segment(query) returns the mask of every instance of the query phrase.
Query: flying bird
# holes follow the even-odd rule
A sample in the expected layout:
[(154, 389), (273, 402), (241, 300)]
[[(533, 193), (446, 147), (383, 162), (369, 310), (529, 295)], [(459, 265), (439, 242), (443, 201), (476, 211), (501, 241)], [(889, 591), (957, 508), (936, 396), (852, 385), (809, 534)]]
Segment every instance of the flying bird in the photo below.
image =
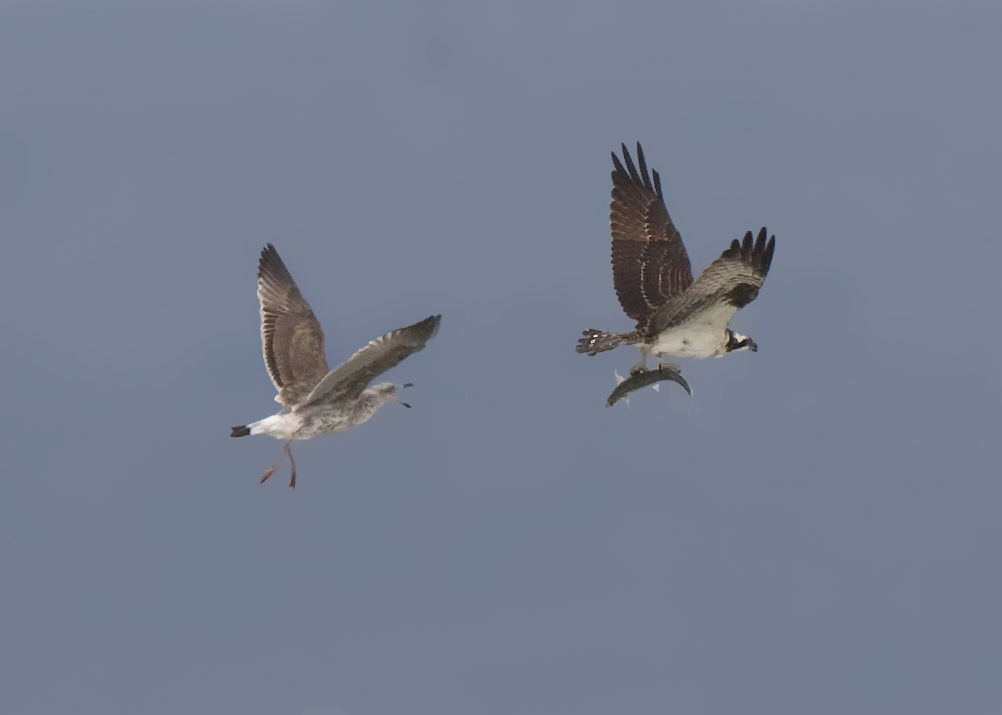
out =
[(611, 215), (613, 281), (618, 299), (627, 316), (636, 321), (636, 330), (625, 333), (612, 333), (591, 329), (584, 331), (575, 351), (592, 355), (626, 344), (638, 345), (641, 359), (630, 373), (646, 372), (647, 355), (703, 358), (743, 350), (758, 351), (753, 339), (730, 330), (728, 323), (735, 312), (755, 299), (769, 270), (774, 253), (775, 235), (766, 240), (767, 232), (763, 226), (754, 242), (750, 230), (740, 242), (736, 239), (694, 282), (687, 252), (666, 208), (657, 171), (650, 177), (639, 141), (637, 145), (638, 171), (624, 143), (622, 147), (625, 166), (613, 152)]
[[(286, 441), (283, 457), (288, 454), (291, 464), (291, 489), (296, 485), (296, 467), (291, 452), (291, 443), (317, 435), (344, 431), (371, 418), (382, 404), (395, 400), (408, 407), (396, 394), (397, 385), (385, 382), (366, 388), (372, 380), (423, 347), (439, 331), (441, 315), (431, 316), (408, 327), (392, 331), (371, 342), (334, 370), (329, 369), (325, 356), (324, 337), (320, 324), (273, 246), (269, 244), (262, 251), (259, 264), (257, 293), (260, 303), (262, 344), (266, 368), (279, 394), (274, 399), (284, 406), (279, 413), (250, 424), (232, 427), (231, 437), (266, 434)], [(261, 477), (262, 483), (277, 470), (280, 460)], [(398, 387), (411, 387), (410, 382)]]

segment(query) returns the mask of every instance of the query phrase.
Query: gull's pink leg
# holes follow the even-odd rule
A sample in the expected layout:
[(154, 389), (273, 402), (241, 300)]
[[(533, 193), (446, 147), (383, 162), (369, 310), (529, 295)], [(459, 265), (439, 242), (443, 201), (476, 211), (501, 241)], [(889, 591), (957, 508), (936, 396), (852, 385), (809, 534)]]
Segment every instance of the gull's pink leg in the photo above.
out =
[[(260, 483), (264, 483), (277, 469), (280, 465), (284, 459), (284, 453), (283, 455), (278, 463), (265, 472), (260, 481)], [(285, 454), (289, 454), (291, 460), (291, 454), (289, 451), (289, 443), (287, 443), (285, 450)]]
[(291, 465), (291, 475), (290, 488), (295, 489), (296, 479), (296, 468), (294, 459), (291, 453), (291, 439), (285, 446), (284, 453), (288, 455), (290, 459)]

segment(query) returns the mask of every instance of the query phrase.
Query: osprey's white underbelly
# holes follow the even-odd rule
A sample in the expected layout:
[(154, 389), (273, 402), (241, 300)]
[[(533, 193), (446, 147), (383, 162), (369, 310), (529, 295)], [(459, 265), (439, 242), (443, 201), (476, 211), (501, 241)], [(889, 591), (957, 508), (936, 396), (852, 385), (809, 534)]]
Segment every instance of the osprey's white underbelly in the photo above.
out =
[(649, 353), (678, 357), (704, 358), (720, 354), (724, 351), (727, 341), (726, 332), (712, 333), (706, 330), (684, 330), (679, 327), (662, 332), (649, 347)]
[(728, 340), (727, 331), (727, 324), (736, 311), (735, 307), (727, 303), (720, 303), (698, 313), (685, 322), (660, 333), (648, 348), (650, 353), (679, 357), (703, 358), (724, 354)]

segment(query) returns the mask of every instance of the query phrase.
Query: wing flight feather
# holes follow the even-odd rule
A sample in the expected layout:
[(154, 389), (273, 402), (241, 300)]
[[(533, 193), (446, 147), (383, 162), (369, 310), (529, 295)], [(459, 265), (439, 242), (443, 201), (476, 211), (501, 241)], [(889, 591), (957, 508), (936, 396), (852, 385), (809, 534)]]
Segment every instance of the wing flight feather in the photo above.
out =
[(371, 342), (338, 367), (326, 374), (298, 406), (303, 406), (327, 399), (356, 399), (374, 378), (398, 364), (410, 355), (423, 349), (426, 343), (437, 334), (441, 320), (441, 314), (427, 318), (411, 326), (392, 331)]
[(260, 303), (262, 345), (265, 363), (272, 381), (279, 393), (275, 400), (287, 406), (294, 405), (316, 385), (329, 370), (325, 356), (323, 331), (311, 308), (299, 290), (273, 245), (269, 244), (262, 250), (258, 273), (258, 296)]
[(665, 206), (659, 174), (654, 170), (652, 182), (641, 146), (638, 141), (637, 148), (638, 171), (626, 147), (622, 144), (623, 162), (613, 153), (613, 183), (610, 217), (614, 284), (618, 298), (627, 315), (638, 322), (638, 328), (643, 329), (652, 313), (692, 284), (691, 266), (686, 250)]
[(754, 242), (750, 231), (746, 233), (742, 241), (734, 240), (718, 259), (711, 263), (688, 289), (668, 302), (652, 316), (649, 331), (655, 334), (684, 322), (707, 308), (722, 304), (732, 307), (730, 314), (755, 300), (771, 265), (775, 246), (775, 235), (766, 240), (767, 229), (763, 226)]

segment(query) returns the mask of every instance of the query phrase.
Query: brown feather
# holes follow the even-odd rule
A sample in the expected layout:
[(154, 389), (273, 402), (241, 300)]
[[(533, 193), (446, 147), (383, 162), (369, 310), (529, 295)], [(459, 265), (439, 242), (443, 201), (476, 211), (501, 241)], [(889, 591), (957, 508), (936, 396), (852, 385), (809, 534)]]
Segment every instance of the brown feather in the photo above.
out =
[(405, 328), (392, 331), (372, 341), (365, 347), (358, 351), (342, 365), (327, 374), (303, 400), (304, 405), (325, 399), (348, 400), (357, 398), (374, 378), (398, 364), (410, 355), (423, 349), (426, 343), (437, 334), (442, 317), (437, 314)]
[(638, 328), (644, 329), (652, 313), (692, 284), (692, 274), (687, 252), (665, 206), (658, 173), (653, 171), (653, 183), (639, 142), (637, 148), (639, 171), (635, 165), (627, 148), (622, 144), (624, 165), (613, 152), (612, 157), (614, 164), (612, 198), (610, 206), (610, 225), (612, 237), (612, 257), (614, 284), (618, 298), (627, 315), (638, 322)]
[(667, 303), (653, 315), (646, 334), (652, 336), (679, 324), (698, 311), (721, 301), (729, 303), (736, 309), (743, 307), (756, 298), (770, 268), (775, 248), (775, 235), (766, 240), (767, 230), (763, 226), (754, 242), (750, 231), (746, 233), (742, 241), (734, 240), (721, 256), (708, 266), (690, 288)]
[(258, 274), (258, 291), (262, 323), (262, 344), (265, 362), (270, 376), (279, 393), (278, 400), (285, 405), (293, 405), (310, 392), (329, 370), (324, 352), (324, 336), (320, 324), (273, 246), (269, 244), (262, 250)]

